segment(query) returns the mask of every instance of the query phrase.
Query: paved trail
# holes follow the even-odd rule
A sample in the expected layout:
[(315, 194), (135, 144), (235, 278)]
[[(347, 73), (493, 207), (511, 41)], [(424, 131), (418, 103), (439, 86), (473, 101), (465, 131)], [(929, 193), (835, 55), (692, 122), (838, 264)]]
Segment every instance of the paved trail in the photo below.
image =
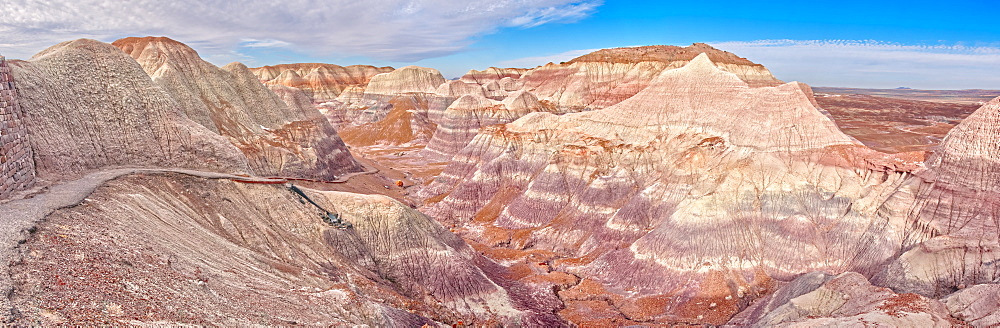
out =
[[(0, 322), (10, 322), (13, 318), (12, 307), (9, 297), (13, 290), (9, 269), (11, 262), (19, 260), (17, 247), (29, 236), (28, 231), (44, 218), (55, 211), (60, 209), (74, 206), (80, 203), (100, 186), (109, 181), (126, 175), (144, 173), (178, 173), (210, 179), (224, 179), (249, 183), (279, 184), (294, 180), (316, 181), (315, 180), (279, 177), (273, 178), (243, 176), (223, 173), (171, 168), (153, 169), (133, 168), (100, 171), (91, 173), (79, 179), (49, 186), (46, 191), (29, 198), (12, 200), (0, 205), (0, 296)], [(367, 168), (362, 172), (349, 173), (333, 181), (321, 181), (329, 183), (343, 183), (355, 176), (376, 173), (377, 169)]]

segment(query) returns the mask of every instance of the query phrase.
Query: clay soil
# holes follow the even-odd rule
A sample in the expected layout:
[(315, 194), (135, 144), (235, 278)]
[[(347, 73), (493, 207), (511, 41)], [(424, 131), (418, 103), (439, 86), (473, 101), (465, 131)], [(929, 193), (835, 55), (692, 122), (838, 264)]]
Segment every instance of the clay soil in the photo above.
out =
[(816, 99), (822, 108), (828, 111), (841, 130), (875, 150), (891, 153), (897, 153), (915, 151), (931, 151), (952, 128), (981, 106), (970, 103), (933, 102), (857, 94), (830, 94), (816, 93)]
[[(962, 102), (947, 102), (958, 98), (934, 98), (938, 101), (925, 101), (857, 94), (819, 94), (815, 98), (822, 108), (827, 110), (841, 129), (871, 148), (888, 153), (899, 153), (915, 151), (931, 151), (948, 131), (980, 106), (967, 98), (961, 98)], [(600, 285), (554, 269), (554, 263), (584, 259), (560, 259), (548, 252), (515, 250), (501, 246), (489, 246), (468, 238), (463, 239), (487, 257), (510, 266), (514, 279), (529, 283), (551, 285), (566, 306), (558, 312), (560, 316), (582, 327), (620, 326), (652, 323), (645, 316), (656, 314), (663, 300), (654, 297), (644, 300), (613, 299)], [(408, 190), (430, 182), (444, 170), (448, 162), (429, 162), (418, 155), (425, 145), (414, 141), (413, 135), (405, 134), (406, 144), (368, 140), (385, 134), (355, 128), (344, 139), (351, 147), (352, 154), (367, 166), (379, 168), (380, 172), (360, 179), (353, 179), (348, 183), (331, 186), (335, 190), (384, 194), (411, 204), (420, 204), (423, 200), (412, 198)], [(736, 305), (719, 300), (697, 303), (725, 305), (726, 309), (687, 309), (702, 314), (718, 314), (709, 321), (723, 324), (728, 318), (728, 314), (737, 311)], [(493, 227), (481, 232), (518, 245), (517, 232)], [(477, 222), (485, 223), (495, 219), (498, 210), (487, 206), (477, 216)], [(471, 233), (462, 227), (451, 227), (461, 236)], [(396, 187), (395, 181), (402, 181), (403, 187)]]
[(931, 90), (909, 89), (873, 89), (851, 88), (823, 87), (814, 87), (813, 91), (819, 94), (858, 95), (866, 95), (891, 98), (922, 101), (946, 103), (969, 104), (981, 105), (1000, 95), (1000, 90), (984, 90), (980, 89), (960, 90)]

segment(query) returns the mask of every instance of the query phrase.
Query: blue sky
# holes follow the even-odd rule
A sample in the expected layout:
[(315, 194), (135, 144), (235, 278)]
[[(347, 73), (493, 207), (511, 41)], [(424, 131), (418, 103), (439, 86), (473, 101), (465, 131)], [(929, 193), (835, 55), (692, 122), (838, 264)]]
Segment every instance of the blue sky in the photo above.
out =
[(220, 65), (237, 60), (252, 66), (294, 62), (319, 62), (403, 66), (412, 64), (437, 68), (448, 77), (491, 66), (533, 67), (551, 61), (563, 61), (599, 48), (661, 44), (684, 45), (702, 41), (767, 66), (779, 79), (801, 81), (816, 86), (840, 86), (890, 88), (902, 86), (930, 89), (1000, 88), (1000, 24), (992, 23), (995, 4), (986, 1), (908, 2), (700, 1), (518, 0), (470, 1), (449, 0), (317, 1), (304, 0), (270, 1), (177, 0), (166, 4), (160, 1), (83, 0), (69, 1), (8, 0), (18, 9), (0, 12), (0, 54), (21, 59), (60, 41), (86, 37), (109, 42), (124, 36), (165, 35), (189, 44), (210, 61)]

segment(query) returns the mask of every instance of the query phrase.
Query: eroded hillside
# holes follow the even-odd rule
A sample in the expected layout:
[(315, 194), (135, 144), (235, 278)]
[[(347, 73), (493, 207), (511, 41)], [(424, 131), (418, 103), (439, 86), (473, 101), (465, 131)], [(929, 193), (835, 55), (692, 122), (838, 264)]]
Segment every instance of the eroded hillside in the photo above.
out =
[(0, 250), (3, 320), (12, 325), (399, 326), (462, 326), (579, 327), (703, 325), (764, 326), (801, 325), (988, 326), (997, 324), (998, 278), (995, 255), (1000, 251), (1000, 151), (996, 137), (1000, 99), (976, 106), (859, 96), (816, 96), (807, 84), (780, 82), (764, 66), (703, 44), (605, 49), (566, 62), (530, 68), (487, 68), (448, 81), (434, 68), (290, 64), (250, 69), (236, 62), (219, 68), (201, 59), (194, 49), (167, 38), (126, 38), (110, 44), (84, 39), (56, 45), (27, 61), (0, 64), (2, 167)]

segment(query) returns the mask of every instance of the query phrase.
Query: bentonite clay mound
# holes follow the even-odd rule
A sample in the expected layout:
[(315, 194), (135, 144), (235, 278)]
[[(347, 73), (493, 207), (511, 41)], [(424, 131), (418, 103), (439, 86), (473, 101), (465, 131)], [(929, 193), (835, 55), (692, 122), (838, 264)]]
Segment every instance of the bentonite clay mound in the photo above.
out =
[(759, 300), (729, 323), (734, 326), (772, 327), (779, 326), (824, 327), (865, 326), (871, 325), (897, 327), (947, 327), (962, 326), (962, 322), (953, 318), (949, 308), (939, 301), (915, 294), (898, 294), (887, 288), (873, 286), (861, 274), (850, 272), (835, 276), (818, 273), (806, 274), (789, 283), (768, 296)]
[(484, 85), (490, 82), (499, 81), (505, 78), (518, 79), (530, 69), (516, 68), (503, 68), (491, 67), (481, 71), (473, 69), (469, 71), (460, 78), (460, 81), (474, 83)]
[[(440, 221), (457, 226), (465, 237), (483, 245), (492, 257), (509, 264), (543, 261), (547, 270), (570, 273), (581, 278), (580, 284), (559, 293), (568, 308), (559, 314), (578, 324), (607, 325), (650, 323), (722, 324), (753, 300), (772, 291), (774, 283), (813, 271), (872, 273), (901, 249), (903, 236), (893, 233), (905, 219), (882, 216), (898, 209), (882, 205), (918, 165), (907, 158), (893, 158), (870, 150), (838, 130), (835, 124), (816, 107), (807, 86), (795, 82), (774, 87), (751, 87), (736, 75), (717, 68), (704, 54), (681, 69), (666, 70), (635, 96), (607, 109), (559, 116), (536, 112), (506, 125), (485, 129), (459, 154), (442, 174), (421, 193), (431, 202), (423, 209)], [(599, 296), (611, 306), (598, 308), (585, 304)]]
[(445, 80), (441, 73), (435, 69), (415, 66), (407, 66), (388, 73), (385, 73), (373, 76), (366, 87), (366, 93), (386, 95), (391, 95), (407, 93), (433, 93), (439, 85), (445, 83)]
[[(958, 123), (972, 108), (863, 96), (815, 98), (806, 84), (778, 82), (763, 66), (703, 44), (606, 49), (566, 62), (528, 70), (491, 68), (448, 82), (434, 69), (411, 66), (399, 69), (307, 64), (249, 69), (237, 62), (220, 68), (203, 61), (193, 49), (167, 38), (127, 38), (110, 45), (86, 39), (60, 44), (25, 62), (12, 62), (20, 98), (25, 114), (18, 123), (31, 135), (17, 134), (18, 144), (27, 144), (45, 188), (0, 201), (0, 257), (11, 264), (0, 267), (1, 317), (14, 326), (364, 326), (381, 327), (460, 326), (579, 327), (718, 325), (741, 327), (874, 325), (936, 327), (997, 325), (1000, 247), (1000, 98), (992, 100)], [(363, 175), (333, 127), (335, 123), (354, 146), (385, 161)], [(310, 189), (302, 186), (402, 196), (407, 187), (423, 204), (422, 213), (389, 197)], [(339, 180), (327, 182), (249, 177), (242, 173)], [(417, 175), (393, 170), (395, 164), (412, 165)], [(433, 179), (429, 185), (408, 186), (419, 179)], [(889, 135), (882, 144), (870, 136)]]
[[(449, 324), (525, 326), (560, 326), (565, 324), (552, 313), (558, 303), (552, 294), (528, 297), (531, 290), (503, 278), (504, 269), (471, 250), (463, 241), (427, 217), (388, 197), (302, 189), (308, 200), (285, 185), (246, 184), (227, 180), (211, 180), (179, 174), (149, 174), (126, 176), (104, 184), (80, 204), (51, 214), (23, 246), (24, 257), (11, 271), (17, 289), (10, 297), (18, 312), (18, 325), (153, 325), (198, 324), (233, 326), (260, 325), (353, 326), (410, 326)], [(340, 229), (324, 221), (328, 211), (350, 227)]]
[(338, 66), (340, 65), (313, 63), (303, 63), (299, 64), (286, 64), (260, 67), (249, 69), (267, 86), (281, 85), (303, 90), (308, 97), (316, 102), (323, 102), (335, 100), (346, 88), (354, 86), (366, 86), (374, 75), (393, 71), (392, 67), (377, 67), (366, 65)]
[(291, 107), (258, 80), (247, 67), (237, 62), (219, 68), (201, 59), (192, 48), (168, 38), (146, 37), (121, 39), (113, 43), (134, 58), (161, 88), (167, 91), (181, 106), (188, 117), (217, 133), (227, 137), (248, 159), (256, 174), (276, 176), (292, 176), (332, 180), (337, 176), (361, 170), (331, 125), (310, 105), (297, 102)]
[(882, 271), (873, 280), (877, 283), (904, 292), (911, 292), (934, 297), (940, 297), (976, 284), (995, 283), (1000, 277), (1000, 268), (996, 265), (1000, 257), (1000, 142), (997, 128), (1000, 124), (1000, 97), (989, 102), (964, 120), (945, 136), (944, 140), (926, 162), (928, 171), (913, 178), (900, 192), (899, 198), (909, 206), (905, 218), (912, 228), (903, 245), (905, 252), (883, 267)]
[(551, 63), (531, 70), (523, 74), (518, 81), (524, 85), (524, 89), (530, 91), (540, 98), (551, 101), (559, 107), (582, 109), (598, 109), (608, 107), (629, 98), (645, 88), (662, 70), (681, 67), (701, 53), (707, 54), (720, 69), (737, 74), (742, 80), (754, 86), (773, 86), (781, 83), (763, 66), (704, 44), (694, 44), (688, 47), (664, 46), (652, 46), (628, 48), (605, 49), (559, 64)]
[(183, 111), (183, 107), (153, 81), (133, 59), (111, 45), (92, 40), (83, 39), (59, 44), (39, 53), (28, 62), (12, 62), (13, 70), (19, 91), (19, 101), (26, 115), (24, 121), (28, 128), (39, 176), (52, 179), (76, 175), (92, 170), (115, 166), (182, 167), (228, 172), (246, 172), (250, 169), (244, 156), (225, 139), (188, 118)]

